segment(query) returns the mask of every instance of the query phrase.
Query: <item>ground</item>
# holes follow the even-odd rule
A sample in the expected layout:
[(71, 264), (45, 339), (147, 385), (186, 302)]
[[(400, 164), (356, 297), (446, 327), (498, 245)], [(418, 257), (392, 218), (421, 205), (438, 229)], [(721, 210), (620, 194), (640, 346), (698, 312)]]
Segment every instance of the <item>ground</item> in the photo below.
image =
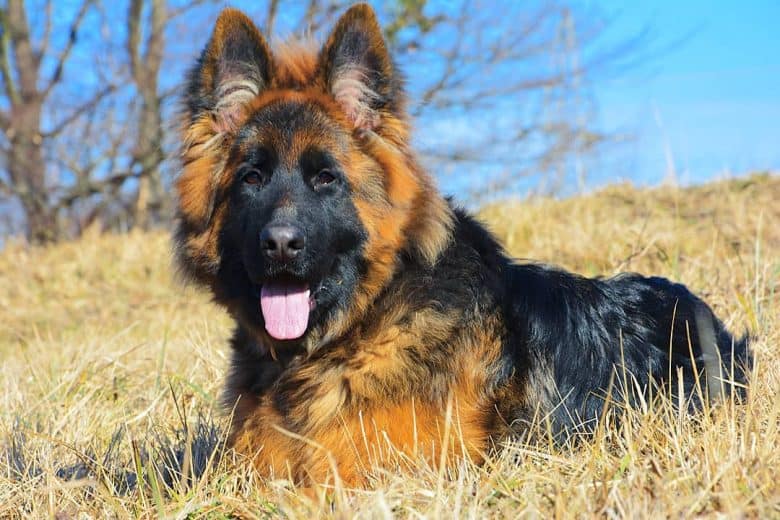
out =
[(0, 517), (106, 518), (167, 516), (192, 518), (257, 517), (407, 517), (630, 516), (713, 516), (719, 513), (767, 518), (780, 515), (780, 188), (780, 176), (758, 175), (691, 188), (666, 187), (642, 191), (625, 184), (566, 200), (537, 199), (495, 204), (479, 213), (515, 257), (556, 263), (589, 276), (624, 271), (659, 274), (683, 282), (704, 297), (733, 330), (755, 334), (756, 367), (747, 404), (729, 402), (694, 417), (679, 416), (664, 407), (636, 411), (619, 431), (607, 430), (577, 447), (563, 448), (536, 441), (514, 443), (479, 468), (465, 462), (456, 472), (443, 473), (413, 462), (398, 472), (376, 473), (374, 490), (337, 490), (317, 500), (283, 482), (259, 482), (223, 446), (227, 420), (217, 404), (227, 362), (230, 319), (201, 291), (179, 284), (172, 272), (169, 236), (163, 232), (116, 235), (91, 232), (78, 241), (35, 249), (10, 240), (0, 252)]

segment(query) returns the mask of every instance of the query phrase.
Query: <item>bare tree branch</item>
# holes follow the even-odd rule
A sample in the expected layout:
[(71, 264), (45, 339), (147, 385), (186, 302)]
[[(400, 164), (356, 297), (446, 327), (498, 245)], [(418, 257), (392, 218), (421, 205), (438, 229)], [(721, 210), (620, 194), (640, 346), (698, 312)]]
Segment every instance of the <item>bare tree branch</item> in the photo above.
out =
[(49, 52), (50, 41), (52, 30), (52, 10), (53, 0), (47, 0), (44, 9), (44, 17), (45, 19), (43, 33), (41, 38), (41, 42), (36, 53), (36, 58), (39, 66), (44, 56)]
[(152, 221), (158, 219), (165, 202), (159, 166), (165, 158), (160, 145), (164, 138), (158, 78), (164, 53), (164, 31), (168, 18), (164, 0), (149, 0), (149, 26), (143, 59), (139, 57), (140, 53), (141, 15), (144, 2), (140, 0), (132, 0), (128, 16), (128, 51), (133, 79), (142, 101), (137, 117), (137, 132), (132, 153), (133, 166), (138, 165), (143, 173), (139, 177), (135, 216), (137, 223), (143, 227), (149, 226)]
[(318, 0), (310, 0), (307, 6), (304, 16), (302, 20), (303, 29), (305, 30), (311, 28), (314, 22), (314, 18), (317, 12)]
[(71, 113), (47, 131), (41, 134), (41, 137), (47, 139), (52, 138), (58, 135), (67, 127), (88, 111), (94, 108), (107, 96), (116, 90), (116, 85), (107, 85), (95, 94), (91, 99), (75, 108)]
[(60, 52), (55, 65), (53, 73), (42, 91), (42, 97), (45, 99), (54, 87), (61, 79), (64, 66), (76, 42), (79, 28), (89, 8), (92, 4), (94, 0), (84, 0), (81, 5), (70, 26), (68, 34), (68, 39), (65, 45)]
[(9, 0), (7, 10), (4, 18), (10, 39), (10, 45), (14, 54), (14, 62), (19, 83), (17, 101), (19, 102), (37, 97), (37, 80), (38, 68), (30, 40), (29, 28), (27, 24), (27, 15), (23, 0)]
[(265, 33), (272, 36), (274, 28), (277, 12), (279, 5), (279, 0), (269, 0), (268, 5), (267, 12), (265, 20)]
[(148, 172), (140, 171), (136, 172), (130, 171), (116, 172), (109, 176), (98, 180), (92, 179), (87, 179), (83, 182), (75, 185), (64, 195), (60, 198), (56, 205), (57, 210), (62, 209), (69, 208), (78, 201), (93, 195), (101, 193), (112, 187), (121, 186), (126, 181), (133, 178), (139, 178)]
[[(59, 232), (59, 223), (66, 222), (68, 233), (78, 233), (85, 219), (139, 226), (165, 221), (168, 197), (166, 187), (173, 171), (165, 161), (175, 133), (171, 97), (181, 90), (172, 78), (181, 76), (180, 61), (198, 50), (189, 46), (201, 24), (212, 23), (220, 0), (128, 0), (120, 5), (126, 16), (118, 27), (115, 6), (94, 0), (73, 0), (67, 11), (73, 18), (58, 19), (59, 1), (38, 0), (40, 15), (28, 18), (29, 0), (5, 0), (0, 7), (0, 105), (0, 192), (20, 202), (29, 223), (28, 236), (45, 240)], [(500, 187), (538, 171), (551, 183), (559, 182), (572, 162), (600, 147), (611, 135), (598, 130), (589, 114), (587, 88), (594, 74), (636, 55), (637, 39), (593, 49), (587, 47), (603, 32), (603, 25), (573, 25), (577, 6), (570, 0), (562, 0), (536, 7), (505, 3), (501, 9), (482, 9), (479, 1), (429, 2), (425, 0), (389, 0), (379, 4), (389, 47), (409, 78), (411, 115), (447, 129), (446, 137), (422, 146), (421, 153), (433, 168), (461, 163), (494, 164), (505, 176), (484, 181)], [(299, 3), (264, 0), (259, 17), (268, 35), (282, 27), (315, 32), (328, 25), (350, 4), (350, 0), (307, 0)], [(78, 59), (80, 51), (95, 53), (95, 66), (84, 88), (70, 72), (69, 62)], [(100, 48), (78, 37), (90, 28), (95, 11), (100, 18)], [(186, 33), (173, 35), (174, 19), (192, 14), (180, 22)]]
[(151, 0), (151, 28), (147, 44), (146, 52), (144, 57), (148, 70), (159, 71), (163, 57), (164, 51), (164, 29), (167, 20), (165, 2), (164, 0)]
[(131, 0), (128, 13), (128, 25), (127, 50), (129, 58), (131, 74), (134, 78), (138, 78), (142, 73), (142, 68), (140, 62), (140, 45), (141, 23), (141, 18), (143, 7), (143, 0)]
[(4, 90), (6, 95), (9, 99), (11, 105), (16, 105), (20, 103), (20, 99), (18, 91), (14, 82), (8, 57), (10, 52), (11, 28), (8, 14), (5, 10), (0, 8), (0, 72), (2, 75)]
[(190, 0), (190, 1), (179, 7), (175, 9), (169, 9), (166, 18), (166, 23), (170, 22), (182, 15), (190, 11), (194, 8), (211, 2), (215, 2), (215, 0)]

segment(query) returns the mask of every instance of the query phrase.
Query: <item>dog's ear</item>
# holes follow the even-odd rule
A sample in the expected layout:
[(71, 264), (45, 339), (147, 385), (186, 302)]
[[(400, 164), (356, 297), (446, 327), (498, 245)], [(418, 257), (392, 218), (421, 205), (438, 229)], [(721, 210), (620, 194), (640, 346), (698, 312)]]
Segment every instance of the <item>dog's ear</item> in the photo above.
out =
[(186, 100), (190, 116), (193, 121), (206, 112), (213, 114), (218, 131), (233, 131), (244, 104), (251, 100), (270, 83), (272, 74), (272, 57), (267, 43), (255, 25), (247, 16), (237, 9), (226, 8), (219, 15), (208, 43), (196, 65), (190, 74)]
[(398, 116), (402, 115), (403, 106), (402, 79), (396, 70), (389, 53), (374, 11), (368, 4), (358, 4), (349, 9), (339, 20), (323, 48), (320, 55), (320, 67), (323, 72), (326, 86), (356, 128), (373, 129), (380, 124), (383, 110)]
[[(231, 141), (228, 137), (237, 130), (245, 114), (245, 106), (270, 84), (273, 72), (272, 56), (264, 39), (250, 19), (240, 11), (233, 9), (224, 9), (216, 21), (210, 40), (190, 74), (184, 100), (187, 118), (183, 127), (182, 152), (183, 167), (176, 184), (179, 200), (179, 212), (183, 223), (201, 233), (206, 233), (214, 212), (217, 198), (219, 174), (226, 158), (224, 146)], [(211, 251), (217, 246), (208, 242)]]

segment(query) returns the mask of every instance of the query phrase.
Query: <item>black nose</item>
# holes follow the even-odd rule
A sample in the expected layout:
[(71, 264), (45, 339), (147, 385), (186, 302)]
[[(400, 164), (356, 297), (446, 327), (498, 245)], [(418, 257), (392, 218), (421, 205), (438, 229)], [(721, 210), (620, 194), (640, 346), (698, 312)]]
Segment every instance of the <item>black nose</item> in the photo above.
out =
[(265, 227), (260, 235), (261, 249), (264, 255), (268, 258), (277, 261), (286, 261), (294, 258), (299, 255), (305, 246), (305, 238), (301, 230), (295, 226), (287, 225), (274, 225)]

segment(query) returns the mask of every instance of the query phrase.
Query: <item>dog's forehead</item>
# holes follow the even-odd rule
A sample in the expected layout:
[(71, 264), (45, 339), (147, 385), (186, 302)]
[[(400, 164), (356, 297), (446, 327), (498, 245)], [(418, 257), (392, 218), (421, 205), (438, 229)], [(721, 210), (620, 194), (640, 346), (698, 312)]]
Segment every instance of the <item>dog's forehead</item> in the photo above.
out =
[(257, 109), (247, 121), (238, 137), (240, 147), (247, 150), (258, 145), (272, 148), (280, 161), (284, 163), (295, 164), (304, 151), (313, 147), (325, 150), (338, 157), (348, 153), (349, 137), (316, 103), (296, 100), (271, 103)]

